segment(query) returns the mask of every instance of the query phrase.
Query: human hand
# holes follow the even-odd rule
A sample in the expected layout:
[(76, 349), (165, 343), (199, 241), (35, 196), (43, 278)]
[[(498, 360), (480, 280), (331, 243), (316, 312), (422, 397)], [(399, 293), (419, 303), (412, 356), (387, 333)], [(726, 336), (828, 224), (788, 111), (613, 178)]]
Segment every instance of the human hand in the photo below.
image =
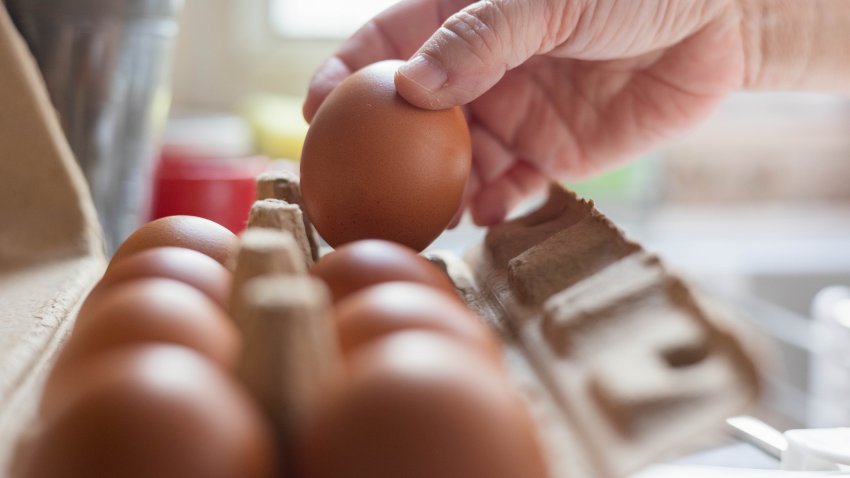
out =
[(655, 143), (700, 121), (724, 97), (744, 84), (746, 72), (745, 44), (737, 1), (733, 0), (486, 0), (474, 3), (467, 0), (405, 0), (377, 16), (355, 34), (315, 73), (303, 111), (309, 121), (332, 88), (353, 72), (376, 61), (392, 58), (410, 59), (395, 76), (398, 93), (417, 106), (434, 109), (466, 104), (473, 146), (473, 170), (465, 199), (477, 224), (490, 225), (499, 222), (518, 202), (544, 187), (552, 179), (578, 178), (602, 170), (652, 147)]

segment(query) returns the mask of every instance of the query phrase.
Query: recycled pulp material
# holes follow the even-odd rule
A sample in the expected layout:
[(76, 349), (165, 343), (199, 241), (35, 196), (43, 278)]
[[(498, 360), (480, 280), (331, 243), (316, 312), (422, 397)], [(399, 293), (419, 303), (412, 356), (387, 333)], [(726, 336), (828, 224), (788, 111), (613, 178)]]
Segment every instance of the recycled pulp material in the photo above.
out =
[(5, 7), (0, 2), (0, 475), (6, 475), (16, 442), (34, 412), (38, 389), (57, 349), (70, 329), (73, 315), (84, 295), (102, 272), (105, 262), (99, 228), (87, 188), (64, 137), (35, 63), (8, 16)]

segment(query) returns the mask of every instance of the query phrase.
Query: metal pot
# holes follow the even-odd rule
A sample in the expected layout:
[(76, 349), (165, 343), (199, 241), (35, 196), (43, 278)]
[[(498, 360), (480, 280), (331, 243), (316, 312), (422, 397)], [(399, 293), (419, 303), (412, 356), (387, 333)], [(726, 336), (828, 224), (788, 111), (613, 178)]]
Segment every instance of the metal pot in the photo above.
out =
[(152, 165), (159, 133), (164, 124), (170, 103), (169, 82), (169, 66), (183, 0), (5, 0), (13, 18), (37, 60), (66, 135), (88, 182), (104, 231), (108, 249), (112, 250), (146, 218)]

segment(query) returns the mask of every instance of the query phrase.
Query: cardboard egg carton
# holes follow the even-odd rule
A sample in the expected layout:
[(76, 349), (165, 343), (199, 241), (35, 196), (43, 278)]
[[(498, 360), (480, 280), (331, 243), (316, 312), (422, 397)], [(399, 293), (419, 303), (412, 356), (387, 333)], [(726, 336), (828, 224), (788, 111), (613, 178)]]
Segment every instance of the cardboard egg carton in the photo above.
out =
[(41, 384), (56, 352), (72, 326), (74, 314), (84, 296), (103, 272), (106, 262), (96, 217), (84, 179), (65, 140), (36, 65), (9, 18), (4, 6), (0, 2), (0, 476), (9, 476), (9, 467), (18, 438), (25, 433), (34, 413)]
[[(446, 272), (469, 307), (495, 328), (503, 340), (506, 361), (537, 422), (550, 464), (552, 477), (622, 477), (658, 459), (694, 437), (722, 426), (725, 418), (741, 411), (757, 397), (759, 385), (755, 363), (740, 336), (731, 326), (732, 320), (696, 294), (688, 285), (665, 268), (661, 261), (630, 240), (588, 202), (553, 184), (546, 204), (528, 215), (491, 228), (482, 245), (471, 250), (463, 260), (443, 251), (425, 254)], [(286, 172), (272, 172), (260, 178), (258, 190), (265, 190), (263, 182), (278, 181), (287, 183), (289, 205), (282, 194), (256, 202), (251, 215), (256, 226), (275, 227), (284, 221), (261, 221), (259, 213), (269, 209), (297, 211), (297, 178)], [(308, 252), (312, 226), (296, 211), (283, 228), (300, 242), (299, 250)], [(309, 264), (319, 257), (305, 257)]]
[(469, 252), (463, 262), (440, 253), (432, 256), (454, 279), (466, 301), (501, 332), (515, 376), (537, 418), (553, 471), (552, 476), (620, 477), (630, 473), (676, 449), (694, 437), (719, 428), (726, 417), (748, 406), (756, 397), (760, 387), (754, 360), (732, 321), (666, 268), (660, 260), (630, 240), (588, 202), (553, 184), (547, 203), (532, 213), (489, 229), (483, 245)]

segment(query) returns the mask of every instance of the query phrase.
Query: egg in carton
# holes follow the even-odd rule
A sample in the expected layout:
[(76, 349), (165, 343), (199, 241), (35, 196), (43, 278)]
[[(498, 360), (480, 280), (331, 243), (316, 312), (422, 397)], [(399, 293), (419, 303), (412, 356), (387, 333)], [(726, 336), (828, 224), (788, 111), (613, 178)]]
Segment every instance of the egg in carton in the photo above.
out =
[[(425, 254), (445, 271), (468, 306), (499, 332), (512, 378), (535, 418), (552, 476), (620, 477), (641, 468), (702, 433), (718, 428), (725, 418), (740, 411), (754, 400), (760, 390), (755, 362), (729, 316), (697, 294), (657, 258), (629, 240), (589, 202), (555, 184), (551, 187), (547, 203), (529, 214), (489, 229), (483, 244), (471, 250), (463, 260), (444, 251)], [(258, 179), (259, 198), (251, 214), (250, 224), (287, 230), (296, 238), (307, 266), (319, 258), (314, 230), (300, 209), (298, 177), (288, 172), (270, 172)]]

